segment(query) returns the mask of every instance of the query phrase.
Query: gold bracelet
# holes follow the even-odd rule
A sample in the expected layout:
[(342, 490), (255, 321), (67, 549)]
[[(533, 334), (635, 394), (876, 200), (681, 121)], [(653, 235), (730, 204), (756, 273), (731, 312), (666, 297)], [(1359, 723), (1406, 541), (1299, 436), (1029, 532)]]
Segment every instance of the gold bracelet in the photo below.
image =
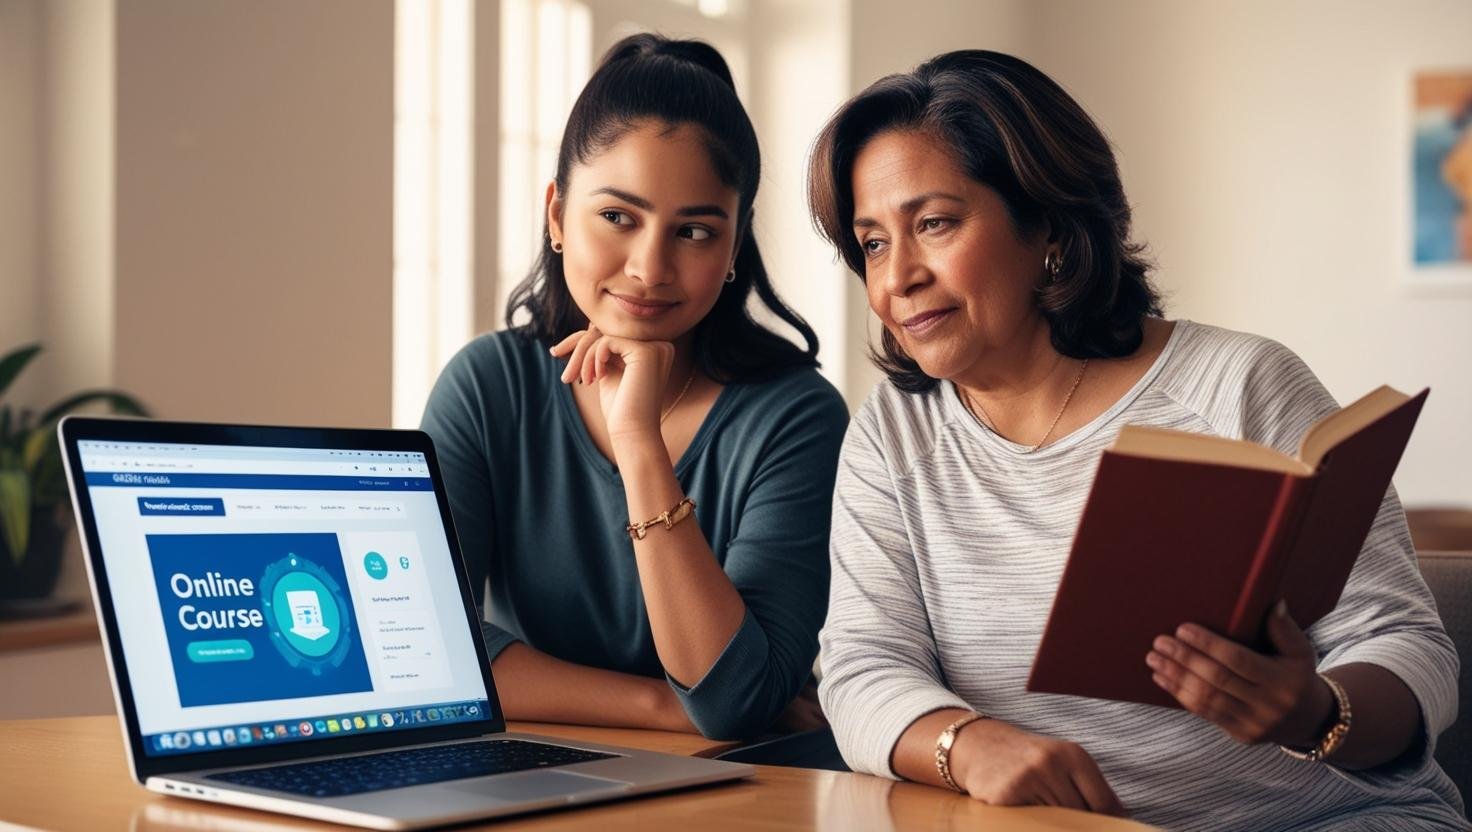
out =
[(950, 788), (961, 793), (965, 793), (964, 789), (956, 783), (952, 776), (950, 769), (950, 753), (959, 731), (970, 723), (986, 718), (983, 714), (972, 713), (958, 719), (952, 723), (940, 734), (935, 747), (935, 760), (937, 770), (943, 782)]
[(1337, 710), (1337, 718), (1316, 746), (1306, 751), (1301, 751), (1280, 745), (1280, 750), (1285, 754), (1296, 759), (1314, 762), (1322, 761), (1341, 747), (1352, 724), (1352, 711), (1346, 690), (1339, 682), (1320, 672), (1319, 677), (1328, 685), (1335, 699)]
[(674, 525), (692, 515), (696, 504), (692, 499), (686, 497), (670, 509), (646, 521), (629, 524), (625, 529), (634, 539), (645, 540), (647, 527), (662, 523), (666, 529), (672, 529)]

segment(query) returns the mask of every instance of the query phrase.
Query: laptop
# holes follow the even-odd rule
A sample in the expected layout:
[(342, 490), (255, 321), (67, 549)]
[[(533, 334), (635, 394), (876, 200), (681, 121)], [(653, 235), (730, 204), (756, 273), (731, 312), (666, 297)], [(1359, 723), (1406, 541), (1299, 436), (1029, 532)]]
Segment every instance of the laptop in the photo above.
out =
[(380, 829), (408, 829), (606, 801), (752, 776), (753, 766), (506, 732), (470, 586), (431, 439), (423, 432), (235, 426), (68, 416), (58, 429), (132, 774), (152, 792)]

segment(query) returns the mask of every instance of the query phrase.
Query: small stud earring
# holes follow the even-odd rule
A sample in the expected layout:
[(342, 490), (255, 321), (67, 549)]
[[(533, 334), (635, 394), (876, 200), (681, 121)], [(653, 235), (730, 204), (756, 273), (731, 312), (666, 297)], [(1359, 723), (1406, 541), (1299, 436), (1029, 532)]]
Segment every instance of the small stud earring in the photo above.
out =
[(555, 240), (551, 242), (551, 248), (554, 252), (559, 254), (563, 252), (563, 246), (561, 242)]
[(734, 282), (736, 278), (736, 274), (734, 268), (728, 272), (728, 273), (724, 279), (725, 283), (729, 284)]
[(1045, 254), (1044, 263), (1045, 270), (1049, 274), (1053, 282), (1057, 281), (1061, 272), (1062, 266), (1061, 256), (1053, 251), (1049, 251)]

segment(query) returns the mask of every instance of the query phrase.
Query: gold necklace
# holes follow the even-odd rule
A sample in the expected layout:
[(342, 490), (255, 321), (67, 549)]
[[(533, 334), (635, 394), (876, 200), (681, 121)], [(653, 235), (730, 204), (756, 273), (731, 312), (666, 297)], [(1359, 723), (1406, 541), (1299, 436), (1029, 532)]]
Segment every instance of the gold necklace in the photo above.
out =
[[(1064, 401), (1041, 440), (1024, 451), (1026, 453), (1032, 453), (1040, 449), (1048, 440), (1072, 398), (1083, 377), (1090, 359), (1084, 359), (1069, 391)], [(973, 401), (970, 395), (958, 385), (963, 403), (969, 414), (981, 425), (994, 434), (1000, 437), (1000, 432), (996, 429), (994, 421), (986, 411), (979, 401)], [(977, 414), (976, 409), (981, 410), (981, 415)]]
[(682, 399), (688, 390), (695, 376), (696, 368), (692, 367), (692, 370), (680, 392), (675, 399), (662, 414), (660, 420), (660, 424), (663, 425), (665, 421)]

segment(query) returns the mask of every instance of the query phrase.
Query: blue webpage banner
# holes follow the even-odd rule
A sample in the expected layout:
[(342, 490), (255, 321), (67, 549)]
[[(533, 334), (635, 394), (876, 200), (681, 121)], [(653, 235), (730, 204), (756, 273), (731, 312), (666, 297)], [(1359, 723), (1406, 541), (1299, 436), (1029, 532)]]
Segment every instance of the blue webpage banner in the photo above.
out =
[(388, 477), (305, 475), (205, 474), (117, 472), (87, 472), (86, 479), (87, 486), (100, 486), (203, 489), (214, 488), (288, 490), (377, 491), (391, 490), (432, 491), (432, 480), (426, 477)]
[(367, 691), (372, 687), (336, 535), (331, 533), (263, 534), (151, 534), (146, 537), (181, 705), (187, 707), (305, 697)]

